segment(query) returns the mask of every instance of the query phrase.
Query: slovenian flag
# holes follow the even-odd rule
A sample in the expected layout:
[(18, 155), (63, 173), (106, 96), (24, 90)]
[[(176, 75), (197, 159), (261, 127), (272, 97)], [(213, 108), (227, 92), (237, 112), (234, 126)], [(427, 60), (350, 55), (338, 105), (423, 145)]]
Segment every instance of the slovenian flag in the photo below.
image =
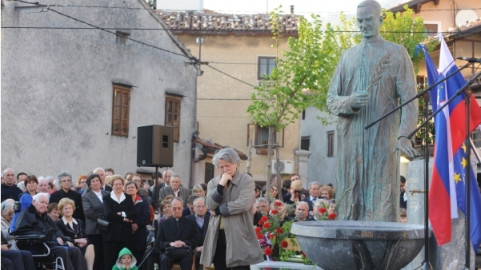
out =
[[(465, 93), (457, 97), (447, 106), (435, 116), (435, 142), (434, 163), (429, 196), (429, 219), (438, 244), (442, 245), (451, 241), (451, 220), (458, 217), (458, 208), (465, 214), (467, 209), (465, 180), (467, 174), (471, 173), (471, 198), (470, 237), (475, 251), (481, 242), (481, 198), (474, 171), (467, 172), (466, 147), (471, 147), (464, 144), (467, 135), (465, 121), (466, 114), (465, 107)], [(426, 49), (424, 49), (429, 86), (441, 82), (430, 92), (433, 113), (460, 89), (464, 86), (466, 82), (456, 66), (453, 58), (442, 36), (441, 37), (439, 70), (436, 69)], [(481, 110), (475, 98), (471, 95), (471, 103), (470, 132), (476, 128), (481, 122)], [(443, 82), (446, 77), (455, 74)]]

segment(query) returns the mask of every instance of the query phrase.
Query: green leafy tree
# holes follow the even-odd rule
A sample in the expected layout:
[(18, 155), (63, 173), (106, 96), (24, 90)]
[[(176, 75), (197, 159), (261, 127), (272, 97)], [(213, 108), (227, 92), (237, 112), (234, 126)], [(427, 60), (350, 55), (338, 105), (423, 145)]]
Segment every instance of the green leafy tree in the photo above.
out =
[[(280, 130), (298, 119), (300, 112), (310, 105), (314, 103), (325, 107), (325, 103), (319, 101), (319, 95), (326, 96), (327, 85), (323, 83), (328, 80), (335, 67), (332, 63), (336, 60), (338, 53), (338, 46), (335, 39), (335, 31), (331, 25), (327, 24), (323, 30), (321, 21), (318, 16), (312, 16), (312, 23), (302, 17), (300, 21), (297, 38), (288, 38), (288, 44), (289, 50), (279, 53), (278, 41), (282, 38), (281, 18), (277, 12), (271, 12), (271, 24), (273, 36), (278, 53), (276, 59), (276, 65), (271, 74), (265, 77), (266, 82), (256, 87), (251, 96), (252, 103), (247, 110), (254, 122), (260, 126), (269, 128), (268, 151), (268, 168), (267, 179), (270, 179), (270, 156), (273, 143), (274, 132)], [(270, 185), (268, 180), (267, 187), (269, 191)]]

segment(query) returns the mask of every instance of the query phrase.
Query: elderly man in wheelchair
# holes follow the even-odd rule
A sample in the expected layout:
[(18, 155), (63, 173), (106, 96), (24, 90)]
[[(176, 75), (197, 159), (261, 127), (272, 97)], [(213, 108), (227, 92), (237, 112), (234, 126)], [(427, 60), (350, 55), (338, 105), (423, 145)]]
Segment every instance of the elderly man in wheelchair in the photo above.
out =
[(86, 270), (87, 268), (85, 259), (80, 249), (76, 247), (57, 229), (56, 225), (46, 213), (49, 198), (47, 193), (38, 193), (33, 198), (32, 205), (20, 213), (17, 218), (15, 225), (15, 238), (20, 249), (30, 249), (33, 254), (38, 251), (32, 250), (38, 248), (45, 249), (39, 253), (51, 252), (57, 257), (60, 257), (63, 262), (63, 270)]

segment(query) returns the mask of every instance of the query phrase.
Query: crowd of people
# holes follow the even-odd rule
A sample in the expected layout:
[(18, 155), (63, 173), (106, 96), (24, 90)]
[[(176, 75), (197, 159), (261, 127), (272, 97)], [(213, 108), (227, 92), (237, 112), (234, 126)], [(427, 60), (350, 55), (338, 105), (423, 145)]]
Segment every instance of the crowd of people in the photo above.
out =
[(265, 192), (259, 185), (255, 189), (260, 191), (255, 193), (255, 210), (253, 223), (256, 227), (260, 219), (264, 216), (269, 216), (274, 204), (277, 204), (276, 211), (280, 209), (285, 220), (303, 221), (306, 220), (317, 220), (319, 217), (315, 214), (321, 208), (327, 209), (328, 213), (336, 213), (335, 190), (331, 184), (323, 185), (318, 182), (309, 182), (307, 190), (303, 188), (303, 182), (298, 174), (294, 174), (290, 178), (282, 181), (282, 187), (280, 195), (275, 176), (271, 179), (270, 192)]
[[(250, 264), (263, 260), (261, 251), (251, 246), (257, 242), (254, 228), (260, 217), (269, 215), (270, 204), (281, 201), (287, 219), (304, 220), (314, 219), (313, 211), (323, 203), (334, 206), (332, 186), (323, 186), (315, 182), (309, 184), (309, 190), (304, 190), (301, 180), (297, 174), (284, 181), (280, 194), (277, 186), (272, 184), (268, 193), (257, 185), (249, 175), (240, 173), (238, 169), (240, 162), (237, 152), (230, 148), (220, 150), (213, 160), (220, 170), (220, 175), (211, 180), (208, 185), (198, 184), (190, 189), (182, 185), (180, 177), (169, 169), (165, 170), (153, 186), (139, 174), (129, 173), (123, 176), (114, 173), (112, 169), (97, 168), (86, 174), (79, 176), (75, 184), (72, 175), (65, 171), (59, 173), (56, 179), (21, 172), (17, 174), (10, 167), (4, 170), (2, 176), (2, 255), (7, 252), (20, 254), (25, 269), (31, 269), (33, 261), (30, 252), (19, 250), (15, 243), (14, 235), (37, 233), (49, 234), (48, 244), (56, 255), (64, 259), (65, 269), (122, 269), (128, 265), (139, 265), (146, 256), (149, 246), (156, 250), (159, 257), (160, 269), (170, 269), (173, 262), (178, 262), (183, 270), (193, 263), (200, 269), (204, 265), (215, 265), (216, 269), (247, 269)], [(179, 249), (187, 246), (189, 256), (174, 257), (171, 248)], [(235, 250), (244, 245), (249, 252), (239, 257)], [(245, 234), (239, 235), (238, 231), (247, 226), (246, 220), (252, 229)], [(8, 270), (8, 256), (2, 256), (2, 263)], [(99, 227), (99, 220), (106, 220), (108, 228)], [(211, 247), (205, 250), (204, 245)]]

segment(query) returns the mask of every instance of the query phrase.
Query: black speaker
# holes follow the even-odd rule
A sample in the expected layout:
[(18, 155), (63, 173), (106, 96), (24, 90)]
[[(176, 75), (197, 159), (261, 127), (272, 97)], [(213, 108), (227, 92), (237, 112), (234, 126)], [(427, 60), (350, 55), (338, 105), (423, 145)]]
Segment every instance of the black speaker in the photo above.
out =
[(173, 167), (173, 128), (159, 125), (151, 125), (149, 126), (144, 126), (138, 127), (137, 136), (137, 167)]

